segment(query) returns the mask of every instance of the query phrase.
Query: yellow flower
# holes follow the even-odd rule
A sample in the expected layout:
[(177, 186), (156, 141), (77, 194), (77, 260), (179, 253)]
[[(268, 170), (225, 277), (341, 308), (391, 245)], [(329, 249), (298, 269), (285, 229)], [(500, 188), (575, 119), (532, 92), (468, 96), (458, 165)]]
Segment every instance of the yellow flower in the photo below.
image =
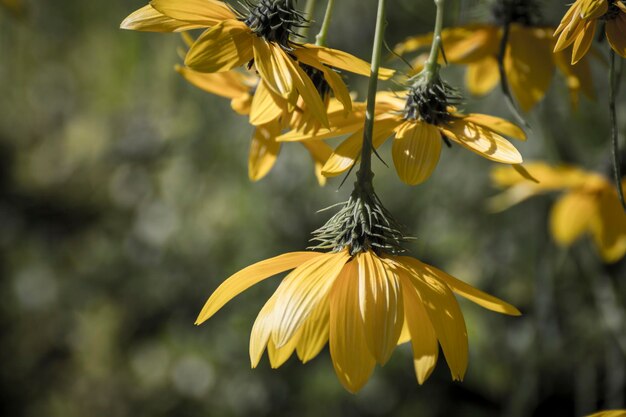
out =
[(626, 417), (626, 410), (606, 410), (589, 415), (586, 417)]
[[(231, 107), (239, 114), (243, 115), (252, 117), (251, 113), (255, 103), (262, 103), (255, 108), (266, 110), (257, 113), (255, 127), (250, 147), (248, 167), (249, 177), (252, 181), (257, 181), (263, 178), (273, 167), (280, 151), (281, 144), (275, 139), (287, 125), (290, 120), (285, 110), (286, 104), (280, 105), (278, 100), (269, 99), (270, 93), (263, 85), (262, 81), (255, 75), (248, 75), (235, 71), (216, 73), (201, 73), (185, 67), (177, 66), (176, 70), (191, 84), (205, 91), (231, 100)], [(303, 143), (309, 152), (315, 164), (315, 171), (320, 185), (325, 185), (326, 178), (321, 173), (321, 169), (333, 150), (326, 144), (321, 142)], [(342, 112), (340, 104), (334, 98), (329, 105), (332, 114)]]
[[(368, 63), (342, 51), (306, 44), (300, 45), (289, 40), (294, 30), (305, 24), (304, 17), (292, 7), (293, 0), (260, 0), (256, 6), (251, 6), (245, 15), (234, 10), (222, 1), (212, 0), (152, 0), (150, 4), (133, 13), (124, 20), (121, 27), (127, 29), (164, 32), (183, 31), (199, 28), (208, 28), (193, 44), (186, 56), (185, 65), (197, 71), (209, 73), (228, 71), (236, 67), (247, 66), (256, 70), (267, 88), (274, 94), (286, 99), (292, 106), (296, 106), (299, 96), (305, 102), (309, 111), (324, 125), (328, 124), (324, 103), (304, 66), (311, 67), (320, 72), (346, 110), (350, 110), (351, 100), (343, 81), (333, 68), (370, 76), (370, 67)], [(394, 71), (383, 69), (380, 78), (390, 78)]]
[(221, 284), (208, 300), (195, 323), (202, 324), (234, 297), (254, 285), (272, 276), (291, 270), (261, 310), (253, 326), (250, 341), (250, 356), (252, 367), (256, 367), (266, 348), (273, 369), (279, 367), (295, 352), (303, 363), (312, 360), (328, 342), (335, 372), (347, 391), (356, 392), (367, 382), (376, 364), (385, 365), (397, 344), (412, 341), (415, 372), (420, 385), (428, 378), (436, 365), (440, 343), (454, 380), (461, 380), (465, 374), (468, 358), (468, 343), (464, 319), (453, 292), (458, 294), (490, 310), (511, 315), (520, 315), (516, 308), (414, 258), (403, 256), (379, 255), (370, 250), (351, 255), (347, 248), (334, 252), (292, 252), (259, 262), (236, 273)]
[(593, 41), (596, 27), (599, 21), (604, 21), (606, 37), (612, 49), (622, 57), (626, 57), (626, 6), (622, 0), (577, 0), (570, 7), (553, 35), (559, 37), (553, 51), (558, 52), (573, 44), (572, 64), (578, 62), (589, 50)]
[[(503, 60), (503, 65), (512, 94), (522, 110), (529, 111), (544, 97), (552, 81), (555, 67), (565, 76), (572, 103), (576, 107), (581, 92), (590, 98), (594, 98), (593, 83), (589, 61), (586, 59), (573, 66), (569, 65), (569, 55), (565, 50), (552, 55), (555, 42), (551, 35), (553, 28), (530, 26), (519, 23), (511, 23), (507, 46)], [(480, 24), (444, 29), (442, 33), (442, 41), (448, 63), (467, 66), (465, 81), (468, 89), (473, 95), (482, 96), (492, 91), (500, 82), (500, 72), (498, 66), (498, 58), (503, 31), (498, 25)], [(423, 36), (411, 37), (396, 46), (395, 51), (400, 55), (420, 50), (430, 46), (432, 39), (432, 33)], [(413, 63), (420, 69), (420, 57)]]
[[(442, 83), (429, 86), (422, 85), (400, 93), (378, 93), (377, 98), (373, 143), (376, 149), (391, 136), (395, 135), (392, 150), (394, 164), (401, 181), (411, 185), (416, 185), (426, 180), (434, 170), (439, 160), (443, 140), (451, 140), (472, 151), (490, 160), (510, 164), (520, 164), (523, 158), (517, 150), (502, 134), (521, 140), (527, 139), (524, 132), (517, 126), (503, 119), (481, 114), (463, 115), (447, 104), (450, 100), (448, 88)], [(344, 119), (337, 125), (333, 125), (314, 134), (293, 131), (279, 137), (278, 141), (314, 141), (349, 133), (353, 133), (339, 145), (323, 167), (323, 174), (327, 176), (336, 176), (348, 170), (358, 159), (362, 146), (364, 113), (356, 113), (352, 116)]]
[[(622, 208), (616, 191), (610, 180), (599, 174), (567, 165), (553, 166), (540, 162), (523, 165), (536, 182), (523, 178), (512, 169), (504, 168), (495, 169), (492, 176), (495, 185), (508, 188), (504, 193), (493, 198), (490, 204), (493, 210), (503, 210), (532, 196), (554, 191), (566, 191), (552, 207), (550, 218), (550, 228), (552, 236), (559, 245), (569, 246), (586, 233), (590, 233), (603, 260), (608, 263), (616, 262), (626, 254), (626, 215)], [(626, 177), (622, 181), (622, 187), (626, 189)]]

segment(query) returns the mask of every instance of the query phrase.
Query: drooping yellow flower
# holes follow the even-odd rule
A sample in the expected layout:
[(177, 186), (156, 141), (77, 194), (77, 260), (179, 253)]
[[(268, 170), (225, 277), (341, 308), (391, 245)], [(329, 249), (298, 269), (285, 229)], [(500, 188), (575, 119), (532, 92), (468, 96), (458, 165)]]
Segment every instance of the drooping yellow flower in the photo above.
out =
[[(258, 181), (268, 174), (273, 167), (280, 151), (281, 145), (275, 138), (289, 125), (290, 118), (284, 109), (287, 105), (286, 100), (282, 106), (279, 100), (268, 99), (271, 93), (263, 87), (263, 83), (258, 76), (251, 74), (245, 74), (235, 71), (216, 73), (201, 73), (179, 65), (176, 70), (191, 84), (207, 92), (230, 99), (233, 110), (242, 115), (251, 116), (254, 102), (261, 103), (257, 108), (266, 110), (257, 113), (255, 127), (250, 147), (248, 167), (249, 177), (252, 181)], [(325, 185), (326, 178), (321, 173), (322, 167), (332, 153), (332, 149), (327, 144), (320, 142), (303, 143), (309, 152), (315, 164), (315, 171), (320, 185)], [(329, 107), (332, 115), (343, 112), (341, 104), (334, 98)]]
[[(526, 139), (525, 133), (517, 126), (501, 118), (480, 114), (463, 114), (455, 111), (449, 102), (456, 100), (445, 83), (437, 82), (431, 85), (422, 84), (414, 87), (407, 91), (395, 93), (378, 93), (377, 98), (373, 143), (376, 149), (391, 136), (395, 135), (392, 151), (395, 168), (401, 180), (409, 185), (415, 185), (427, 180), (439, 161), (443, 141), (451, 140), (487, 159), (508, 164), (520, 164), (523, 158), (518, 151), (503, 135), (522, 140)], [(314, 141), (349, 133), (353, 133), (337, 147), (323, 168), (323, 174), (329, 177), (339, 175), (349, 169), (358, 159), (362, 147), (364, 114), (361, 113), (343, 121), (340, 125), (321, 130), (315, 134), (293, 131), (279, 137), (278, 141)]]
[[(305, 102), (309, 111), (324, 125), (328, 123), (326, 109), (323, 101), (303, 66), (311, 67), (322, 73), (326, 81), (346, 110), (350, 110), (351, 100), (344, 83), (334, 68), (367, 76), (371, 75), (368, 63), (342, 51), (306, 44), (296, 44), (290, 38), (296, 29), (306, 23), (302, 15), (293, 8), (293, 0), (261, 0), (254, 6), (249, 7), (245, 15), (236, 11), (223, 2), (215, 0), (152, 0), (150, 4), (133, 13), (124, 20), (121, 27), (127, 29), (164, 32), (184, 31), (200, 28), (208, 28), (192, 45), (185, 59), (185, 65), (197, 71), (209, 73), (229, 71), (236, 67), (247, 66), (256, 70), (267, 88), (274, 94), (286, 99), (292, 106), (296, 106), (299, 96)], [(380, 78), (390, 78), (394, 71), (383, 69)]]
[(621, 0), (576, 0), (570, 7), (554, 33), (558, 38), (554, 51), (558, 52), (573, 44), (572, 64), (576, 63), (590, 50), (595, 34), (596, 27), (600, 22), (605, 22), (605, 31), (606, 37), (612, 49), (622, 57), (626, 57), (626, 4)]
[[(511, 169), (505, 168), (494, 169), (492, 177), (496, 186), (508, 188), (505, 192), (493, 198), (489, 205), (495, 210), (503, 210), (532, 196), (557, 191), (565, 191), (552, 208), (550, 218), (550, 230), (555, 241), (561, 246), (569, 246), (586, 233), (590, 234), (603, 260), (608, 263), (616, 262), (626, 254), (626, 216), (618, 198), (617, 192), (609, 179), (600, 174), (565, 165), (553, 166), (540, 162), (523, 165), (536, 182), (526, 179)], [(626, 177), (622, 181), (622, 187), (626, 190)]]
[(606, 410), (589, 415), (586, 417), (626, 417), (626, 410)]
[(428, 378), (436, 365), (440, 344), (454, 380), (461, 380), (465, 373), (468, 360), (468, 343), (464, 319), (453, 292), (458, 294), (490, 310), (511, 315), (520, 315), (516, 308), (414, 258), (403, 256), (381, 255), (369, 250), (351, 255), (348, 249), (335, 252), (292, 252), (259, 262), (240, 271), (224, 281), (211, 296), (200, 313), (195, 324), (202, 324), (234, 297), (254, 285), (277, 274), (291, 270), (261, 310), (253, 326), (250, 341), (250, 356), (252, 367), (256, 367), (266, 348), (272, 368), (278, 368), (295, 352), (303, 364), (313, 359), (328, 342), (336, 375), (349, 392), (356, 392), (367, 382), (376, 364), (385, 365), (397, 345), (410, 340), (413, 348), (415, 372), (420, 385)]
[[(552, 34), (555, 28), (532, 26), (520, 23), (511, 23), (507, 45), (503, 59), (504, 69), (512, 95), (523, 111), (529, 111), (544, 97), (551, 83), (556, 67), (565, 77), (572, 104), (576, 107), (581, 92), (589, 98), (594, 98), (593, 82), (589, 60), (585, 59), (573, 66), (569, 64), (569, 52), (561, 50), (555, 54), (551, 52), (555, 44)], [(465, 81), (467, 88), (473, 95), (482, 96), (492, 91), (500, 82), (500, 71), (498, 65), (498, 57), (503, 34), (502, 28), (496, 25), (480, 24), (444, 29), (442, 33), (442, 42), (448, 63), (467, 66)], [(395, 47), (395, 52), (401, 55), (421, 50), (430, 46), (432, 39), (432, 34), (409, 38)], [(420, 56), (413, 62), (417, 70), (421, 69)]]

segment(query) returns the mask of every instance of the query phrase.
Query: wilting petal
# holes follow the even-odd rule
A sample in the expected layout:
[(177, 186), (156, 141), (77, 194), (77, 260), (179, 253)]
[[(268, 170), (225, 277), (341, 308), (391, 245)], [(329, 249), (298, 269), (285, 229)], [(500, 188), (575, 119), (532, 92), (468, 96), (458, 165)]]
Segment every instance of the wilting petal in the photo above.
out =
[[(293, 53), (299, 59), (311, 61), (314, 60), (332, 67), (369, 77), (371, 73), (371, 66), (369, 63), (343, 51), (313, 45), (305, 44), (300, 48), (296, 48)], [(379, 69), (379, 79), (389, 79), (396, 71), (384, 68)]]
[(209, 73), (227, 71), (245, 64), (249, 62), (253, 57), (252, 43), (250, 40), (252, 35), (249, 29), (244, 23), (234, 20), (226, 20), (203, 33), (192, 46), (187, 55), (184, 64), (197, 71)]
[(510, 31), (509, 42), (504, 61), (505, 69), (510, 87), (522, 110), (528, 111), (544, 97), (552, 79), (555, 67), (551, 49), (552, 41), (547, 32), (541, 29), (518, 26)]
[(201, 73), (182, 66), (176, 66), (176, 71), (190, 83), (196, 87), (201, 89), (206, 92), (230, 99), (235, 99), (248, 95), (250, 89), (246, 84), (246, 77), (242, 74), (235, 72), (211, 73)]
[(626, 58), (626, 12), (621, 12), (613, 19), (606, 21), (606, 36), (613, 50), (621, 56)]
[(597, 211), (597, 205), (596, 196), (588, 193), (573, 191), (560, 198), (556, 204), (552, 208), (550, 219), (550, 226), (552, 234), (556, 242), (560, 245), (569, 246), (585, 232), (589, 228), (592, 217), (596, 215)]
[(466, 121), (462, 118), (450, 121), (447, 125), (440, 127), (441, 131), (448, 137), (468, 149), (488, 159), (498, 162), (512, 164), (519, 164), (523, 162), (522, 156), (516, 148), (508, 141), (500, 135), (489, 129), (472, 122)]
[(500, 77), (497, 60), (493, 57), (489, 56), (479, 61), (468, 64), (465, 80), (466, 80), (466, 84), (471, 94), (479, 96), (485, 95), (494, 89), (500, 81)]
[(327, 342), (329, 337), (330, 298), (328, 294), (313, 311), (300, 330), (296, 348), (298, 357), (304, 364), (309, 361), (319, 354)]
[(382, 260), (369, 251), (357, 255), (359, 274), (360, 308), (364, 326), (365, 338), (370, 352), (379, 364), (384, 365), (389, 359), (397, 344), (402, 329), (404, 312), (403, 307), (402, 291), (399, 278), (396, 272), (386, 267)]
[(347, 263), (335, 283), (330, 294), (330, 327), (329, 342), (331, 356), (337, 377), (345, 388), (354, 394), (363, 387), (369, 378), (375, 366), (375, 360), (371, 355), (367, 346), (359, 302), (359, 285), (357, 261), (352, 261)]
[(275, 163), (281, 146), (276, 140), (276, 136), (280, 133), (280, 125), (276, 122), (256, 127), (252, 138), (249, 155), (249, 162), (248, 167), (249, 177), (251, 181), (257, 181), (263, 178), (271, 170)]
[(282, 97), (278, 96), (266, 87), (264, 80), (260, 80), (257, 86), (252, 102), (250, 116), (250, 123), (256, 126), (263, 125), (275, 121), (284, 113), (286, 106), (286, 102)]
[(472, 122), (487, 128), (499, 134), (523, 141), (527, 139), (525, 132), (519, 127), (513, 123), (501, 118), (483, 114), (469, 114), (463, 117), (467, 122)]
[(177, 20), (209, 26), (214, 26), (227, 19), (236, 19), (235, 15), (229, 7), (222, 1), (208, 0), (152, 0), (150, 3), (155, 9), (167, 16)]
[(441, 151), (442, 143), (441, 135), (437, 127), (429, 124), (415, 121), (416, 122), (405, 122), (398, 131), (393, 142), (392, 153), (395, 168), (401, 180), (407, 184), (412, 185), (416, 185), (423, 182), (430, 177), (438, 163)]
[(399, 261), (408, 268), (408, 276), (416, 289), (434, 328), (452, 374), (453, 379), (462, 380), (466, 371), (468, 360), (468, 346), (467, 335), (464, 318), (456, 300), (449, 287), (435, 276), (423, 269), (419, 263), (415, 263), (413, 258), (407, 257), (399, 257)]
[(423, 384), (431, 374), (435, 367), (438, 359), (439, 348), (435, 331), (425, 310), (423, 304), (410, 279), (401, 275), (403, 279), (403, 290), (405, 314), (405, 323), (407, 323), (411, 339), (415, 372), (419, 385)]
[(327, 294), (349, 257), (348, 252), (324, 254), (303, 264), (290, 273), (281, 283), (276, 292), (275, 321), (272, 337), (276, 347), (280, 348), (286, 344)]
[(155, 9), (151, 5), (147, 5), (132, 13), (121, 23), (120, 28), (130, 30), (153, 32), (172, 32), (185, 31), (205, 27), (201, 24), (197, 24), (176, 20), (164, 15)]
[(215, 291), (208, 300), (199, 315), (195, 324), (200, 324), (208, 319), (231, 299), (252, 286), (263, 280), (280, 273), (297, 267), (306, 262), (323, 255), (317, 252), (291, 252), (253, 264), (236, 273), (223, 282)]

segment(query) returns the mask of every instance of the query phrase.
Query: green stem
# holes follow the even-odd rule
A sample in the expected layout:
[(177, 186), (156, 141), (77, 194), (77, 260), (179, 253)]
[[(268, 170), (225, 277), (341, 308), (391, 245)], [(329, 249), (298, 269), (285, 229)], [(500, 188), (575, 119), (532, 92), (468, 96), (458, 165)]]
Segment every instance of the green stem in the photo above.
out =
[(357, 181), (363, 188), (367, 189), (372, 186), (373, 173), (371, 167), (371, 163), (373, 148), (373, 140), (374, 120), (378, 80), (386, 22), (385, 17), (385, 8), (386, 0), (378, 0), (378, 7), (375, 34), (372, 50), (371, 71), (368, 88), (366, 115), (362, 150), (361, 154), (359, 170), (357, 174)]
[[(315, 8), (317, 0), (307, 0), (306, 7), (305, 5), (304, 15), (307, 20), (307, 21), (311, 22)], [(307, 40), (310, 28), (310, 23), (309, 23), (300, 30), (300, 36), (301, 34), (303, 40), (305, 41)]]
[(435, 27), (433, 33), (433, 37), (430, 54), (424, 68), (426, 75), (427, 82), (430, 82), (435, 79), (439, 71), (439, 66), (438, 61), (441, 48), (442, 40), (441, 36), (443, 28), (443, 23), (445, 0), (434, 0), (436, 7), (436, 14)]
[(615, 185), (616, 185), (618, 196), (625, 211), (626, 209), (626, 203), (621, 185), (621, 180), (622, 176), (621, 171), (621, 165), (619, 151), (619, 136), (617, 127), (616, 102), (615, 104), (618, 87), (618, 80), (616, 76), (615, 61), (615, 52), (611, 48), (610, 55), (609, 82), (609, 103), (611, 126), (611, 133), (612, 151)]
[(316, 37), (316, 45), (321, 46), (325, 46), (328, 32), (332, 18), (333, 11), (334, 5), (334, 0), (328, 0), (327, 6), (323, 22), (320, 31)]

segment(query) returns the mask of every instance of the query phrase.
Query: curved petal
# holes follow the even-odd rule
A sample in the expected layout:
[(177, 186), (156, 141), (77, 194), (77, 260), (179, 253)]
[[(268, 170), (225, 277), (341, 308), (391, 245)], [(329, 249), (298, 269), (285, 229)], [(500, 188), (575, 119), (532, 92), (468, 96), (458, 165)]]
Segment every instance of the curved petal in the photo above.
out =
[(597, 213), (597, 205), (596, 196), (588, 193), (574, 191), (567, 194), (560, 198), (552, 208), (550, 216), (550, 228), (553, 237), (558, 244), (565, 246), (569, 246), (585, 232), (588, 230), (591, 220)]
[(257, 316), (252, 328), (251, 333), (249, 347), (249, 354), (252, 368), (256, 368), (268, 343), (272, 328), (272, 314), (275, 303), (275, 296), (272, 296), (265, 304)]
[(227, 19), (237, 19), (232, 10), (223, 1), (207, 0), (152, 0), (150, 3), (152, 7), (167, 16), (180, 21), (199, 24), (206, 26), (214, 26)]
[(462, 118), (450, 122), (444, 127), (440, 127), (441, 131), (448, 137), (468, 149), (488, 159), (498, 162), (512, 164), (519, 164), (523, 162), (522, 156), (519, 152), (511, 143), (501, 136), (489, 129), (470, 121), (466, 121)]
[(478, 61), (468, 64), (465, 80), (469, 91), (473, 95), (482, 96), (488, 93), (494, 89), (500, 81), (500, 77), (497, 60), (493, 57), (490, 56)]
[(262, 261), (247, 267), (231, 276), (218, 287), (205, 304), (195, 323), (197, 325), (201, 324), (213, 315), (228, 302), (237, 295), (263, 280), (280, 273), (297, 267), (308, 261), (312, 260), (324, 254), (317, 252), (292, 252)]
[(337, 72), (323, 64), (319, 61), (311, 58), (306, 54), (302, 54), (298, 57), (300, 61), (305, 64), (315, 68), (323, 72), (325, 78), (339, 102), (343, 103), (344, 110), (349, 111), (352, 109), (352, 100), (348, 89), (341, 76)]
[(402, 328), (404, 311), (402, 293), (399, 278), (393, 270), (386, 268), (385, 264), (375, 255), (368, 251), (357, 255), (357, 259), (359, 271), (359, 282), (360, 306), (366, 341), (371, 354), (379, 364), (384, 365), (389, 359), (398, 342)]
[(524, 141), (527, 139), (525, 132), (518, 126), (504, 119), (484, 114), (469, 114), (463, 117), (466, 121), (475, 123), (491, 130), (501, 135)]
[(580, 9), (580, 17), (583, 19), (597, 19), (606, 14), (608, 10), (608, 6), (609, 2), (602, 0), (586, 0), (581, 2)]
[(153, 32), (175, 32), (192, 30), (205, 27), (201, 24), (197, 24), (176, 20), (164, 15), (155, 9), (151, 5), (147, 5), (132, 13), (121, 23), (120, 28), (130, 30)]
[(197, 71), (209, 73), (227, 71), (245, 64), (249, 62), (253, 57), (251, 37), (257, 38), (250, 33), (249, 29), (244, 23), (234, 20), (226, 20), (203, 33), (194, 43), (188, 52), (185, 61), (185, 65)]
[(176, 71), (191, 84), (202, 90), (212, 94), (231, 99), (238, 99), (249, 94), (250, 89), (246, 83), (246, 77), (238, 72), (208, 73), (201, 73), (185, 67), (180, 66), (176, 66)]
[(270, 362), (272, 369), (276, 369), (283, 365), (291, 356), (294, 352), (299, 338), (299, 333), (293, 336), (285, 345), (279, 348), (277, 348), (271, 338), (268, 342), (267, 349)]
[[(314, 60), (331, 67), (351, 72), (357, 74), (369, 77), (371, 73), (371, 65), (367, 62), (356, 57), (348, 53), (339, 50), (307, 44), (295, 49), (293, 53), (298, 59)], [(379, 75), (379, 79), (389, 79), (394, 75), (395, 71), (390, 69), (380, 68)]]
[(272, 334), (272, 338), (277, 348), (284, 346), (292, 337), (327, 294), (349, 257), (347, 251), (324, 254), (303, 264), (290, 273), (281, 283), (276, 292), (275, 320)]
[(291, 69), (286, 66), (281, 54), (279, 48), (261, 38), (253, 36), (254, 61), (254, 65), (260, 76), (265, 82), (267, 87), (275, 93), (287, 99), (292, 93), (294, 86)]
[(318, 355), (328, 341), (329, 335), (330, 299), (328, 294), (313, 311), (299, 332), (299, 336), (296, 348), (298, 357), (304, 364)]
[(363, 387), (369, 378), (375, 366), (375, 361), (368, 350), (359, 303), (359, 287), (357, 262), (353, 260), (347, 263), (335, 283), (330, 294), (330, 327), (329, 340), (330, 352), (334, 368), (338, 378), (342, 384), (348, 391), (355, 393)]
[(429, 124), (417, 122), (405, 122), (398, 131), (393, 142), (392, 153), (395, 168), (401, 180), (407, 184), (412, 185), (416, 185), (423, 182), (428, 179), (434, 170), (438, 163), (442, 147), (442, 143), (441, 135), (437, 127)]
[(250, 115), (250, 123), (256, 126), (263, 125), (277, 120), (286, 110), (286, 101), (281, 97), (272, 92), (269, 88), (267, 88), (264, 81), (260, 80), (258, 84), (252, 100)]
[(248, 169), (250, 181), (257, 181), (263, 178), (273, 168), (280, 150), (281, 144), (276, 141), (276, 137), (281, 131), (279, 123), (270, 123), (268, 124), (256, 127), (253, 136), (250, 147)]
[(573, 45), (572, 54), (572, 59), (571, 63), (573, 65), (580, 61), (582, 58), (589, 50), (593, 41), (595, 33), (596, 21), (594, 20), (588, 20), (584, 25), (580, 34), (576, 38)]

